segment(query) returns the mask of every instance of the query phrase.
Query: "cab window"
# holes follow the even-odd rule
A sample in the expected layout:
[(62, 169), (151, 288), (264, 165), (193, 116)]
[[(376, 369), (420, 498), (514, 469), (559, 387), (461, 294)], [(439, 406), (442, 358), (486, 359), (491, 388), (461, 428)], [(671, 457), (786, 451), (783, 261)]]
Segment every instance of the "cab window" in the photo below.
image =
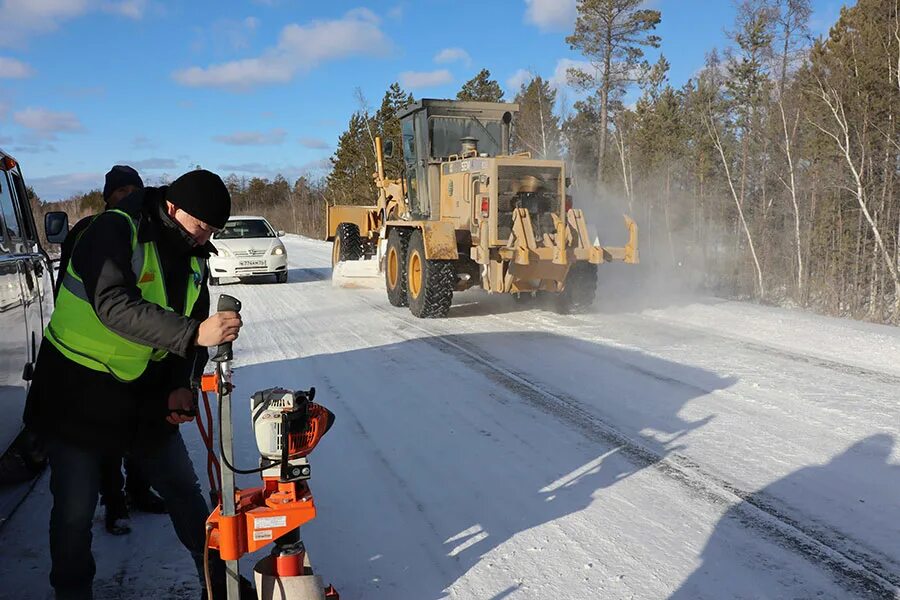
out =
[(403, 142), (404, 159), (406, 164), (407, 192), (409, 204), (416, 211), (418, 208), (419, 202), (418, 198), (417, 159), (413, 120), (412, 116), (401, 121), (401, 131)]
[(25, 240), (32, 243), (38, 243), (38, 237), (36, 228), (31, 215), (30, 203), (27, 196), (27, 192), (21, 178), (14, 170), (8, 173), (11, 180), (11, 193), (18, 207), (19, 221), (21, 228), (21, 233)]
[[(4, 224), (9, 239), (14, 245), (21, 244), (22, 240), (22, 235), (11, 192), (10, 186), (5, 172), (0, 171), (0, 215)], [(7, 252), (12, 252), (13, 248), (5, 247), (2, 249)]]

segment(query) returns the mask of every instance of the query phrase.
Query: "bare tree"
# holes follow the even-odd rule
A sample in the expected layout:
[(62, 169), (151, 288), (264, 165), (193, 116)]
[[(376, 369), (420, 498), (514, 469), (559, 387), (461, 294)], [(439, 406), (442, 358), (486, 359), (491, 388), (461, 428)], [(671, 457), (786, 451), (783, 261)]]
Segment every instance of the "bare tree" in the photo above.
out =
[(793, 147), (793, 143), (797, 136), (798, 127), (800, 120), (801, 106), (798, 102), (792, 114), (792, 124), (789, 128), (785, 107), (786, 85), (789, 66), (798, 52), (807, 42), (809, 37), (808, 23), (811, 13), (810, 0), (774, 0), (771, 9), (777, 31), (776, 35), (781, 48), (780, 57), (780, 75), (778, 83), (777, 103), (781, 119), (783, 138), (782, 150), (787, 161), (788, 171), (786, 179), (779, 174), (779, 179), (785, 187), (790, 197), (793, 210), (794, 226), (794, 238), (797, 267), (797, 299), (802, 302), (804, 274), (801, 234), (801, 222)]
[(850, 189), (870, 229), (892, 279), (895, 293), (893, 315), (894, 322), (900, 318), (900, 278), (897, 267), (891, 254), (887, 249), (878, 226), (868, 206), (866, 190), (862, 173), (866, 160), (865, 148), (860, 149), (861, 156), (855, 161), (850, 127), (841, 94), (838, 90), (825, 84), (821, 79), (817, 78), (819, 97), (828, 109), (834, 125), (837, 129), (833, 130), (827, 127), (811, 121), (814, 126), (834, 142), (844, 160), (853, 180), (854, 187)]
[(760, 298), (765, 298), (765, 291), (760, 264), (749, 227), (746, 220), (741, 200), (735, 188), (729, 164), (713, 113), (711, 105), (704, 120), (707, 130), (720, 157), (730, 191), (736, 206), (740, 221), (749, 247), (756, 271), (756, 288)]

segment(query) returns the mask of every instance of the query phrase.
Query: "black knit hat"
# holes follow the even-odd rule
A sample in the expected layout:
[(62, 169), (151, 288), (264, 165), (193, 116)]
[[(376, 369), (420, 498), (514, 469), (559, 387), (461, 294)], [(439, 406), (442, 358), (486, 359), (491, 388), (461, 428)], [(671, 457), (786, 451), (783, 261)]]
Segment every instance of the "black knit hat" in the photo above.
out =
[(171, 183), (166, 194), (166, 199), (174, 205), (203, 222), (218, 229), (223, 228), (230, 215), (231, 205), (230, 195), (226, 186), (219, 176), (209, 171), (197, 169), (184, 174)]
[(137, 171), (132, 167), (125, 165), (114, 165), (105, 177), (105, 183), (103, 191), (103, 195), (104, 201), (108, 201), (110, 197), (117, 189), (131, 185), (140, 189), (144, 187), (143, 181)]

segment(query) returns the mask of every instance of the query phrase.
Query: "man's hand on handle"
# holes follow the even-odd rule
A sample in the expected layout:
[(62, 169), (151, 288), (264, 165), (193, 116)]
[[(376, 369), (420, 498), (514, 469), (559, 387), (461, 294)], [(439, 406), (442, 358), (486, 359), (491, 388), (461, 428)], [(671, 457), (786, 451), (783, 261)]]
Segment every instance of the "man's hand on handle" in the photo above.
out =
[(191, 390), (184, 388), (180, 388), (170, 392), (168, 399), (168, 405), (169, 413), (165, 420), (171, 424), (176, 425), (192, 421), (196, 412), (195, 408), (194, 396)]
[(214, 314), (202, 322), (198, 330), (197, 338), (196, 342), (198, 346), (209, 347), (217, 346), (221, 344), (234, 341), (238, 337), (242, 322), (239, 313), (230, 311), (222, 311)]

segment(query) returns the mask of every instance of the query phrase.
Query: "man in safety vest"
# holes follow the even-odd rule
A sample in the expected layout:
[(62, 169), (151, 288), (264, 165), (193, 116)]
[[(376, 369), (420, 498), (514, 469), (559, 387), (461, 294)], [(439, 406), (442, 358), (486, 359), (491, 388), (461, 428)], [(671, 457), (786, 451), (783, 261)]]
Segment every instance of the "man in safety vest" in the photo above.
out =
[[(132, 509), (145, 512), (162, 514), (166, 512), (164, 502), (152, 489), (137, 464), (126, 457), (124, 464), (127, 475), (127, 481), (122, 474), (122, 456), (109, 456), (101, 469), (100, 501), (105, 507), (105, 526), (107, 531), (114, 535), (124, 535), (131, 531), (129, 523), (129, 504)], [(102, 194), (106, 209), (114, 208), (125, 198), (134, 192), (144, 188), (143, 180), (135, 169), (126, 165), (114, 165), (105, 176), (105, 182)], [(60, 275), (56, 282), (55, 295), (58, 295), (76, 243), (97, 215), (91, 215), (81, 219), (69, 232), (61, 246), (59, 268)]]
[[(96, 218), (78, 239), (66, 270), (38, 358), (25, 413), (25, 424), (46, 440), (51, 472), (50, 487), (54, 500), (50, 518), (51, 583), (58, 599), (91, 599), (95, 565), (91, 551), (91, 529), (104, 461), (128, 451), (165, 502), (178, 538), (193, 556), (202, 580), (206, 517), (209, 511), (177, 425), (193, 419), (194, 395), (192, 384), (201, 373), (208, 357), (206, 348), (236, 339), (242, 323), (238, 314), (224, 312), (208, 317), (210, 304), (205, 261), (214, 249), (208, 239), (224, 226), (230, 214), (230, 195), (220, 177), (206, 170), (194, 170), (181, 176), (168, 187), (142, 188)], [(214, 555), (211, 567), (217, 597), (224, 586), (222, 562)]]

